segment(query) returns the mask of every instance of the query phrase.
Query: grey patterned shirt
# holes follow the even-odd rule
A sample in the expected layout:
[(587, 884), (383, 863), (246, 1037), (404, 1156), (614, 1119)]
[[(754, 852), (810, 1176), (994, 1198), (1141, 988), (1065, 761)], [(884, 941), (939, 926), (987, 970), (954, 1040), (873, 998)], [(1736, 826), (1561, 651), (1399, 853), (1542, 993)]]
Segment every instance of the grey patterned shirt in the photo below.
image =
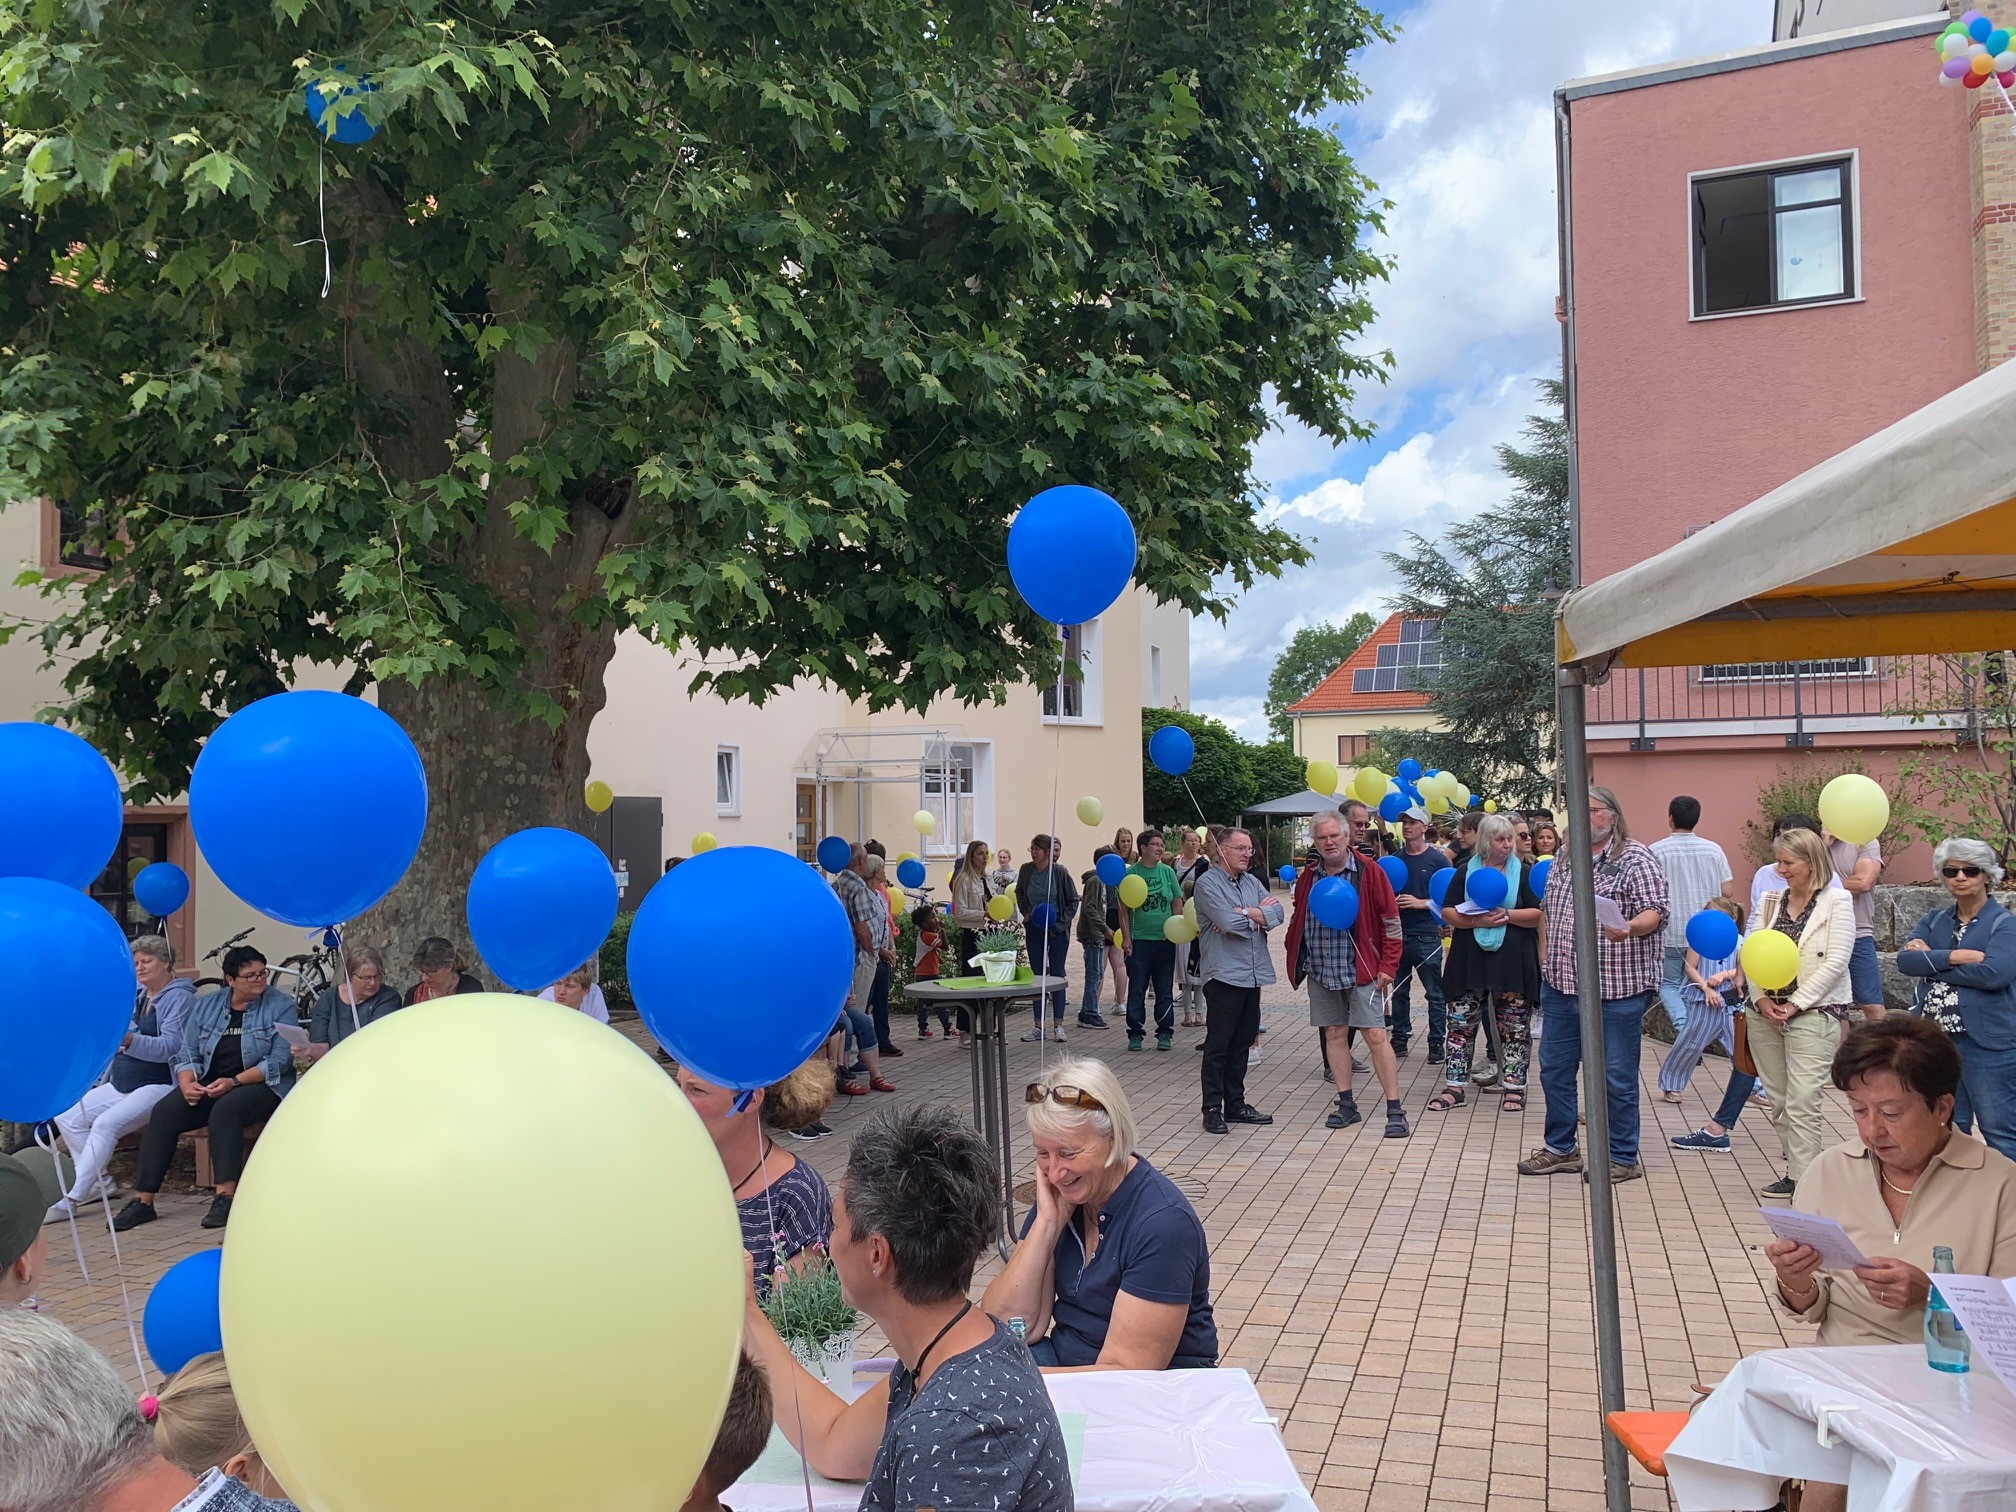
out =
[(1064, 1436), (1044, 1382), (1026, 1348), (997, 1319), (991, 1341), (944, 1360), (918, 1393), (908, 1370), (900, 1365), (892, 1375), (888, 1416), (883, 1439), (861, 1501), (861, 1512), (915, 1512), (922, 1507), (944, 1512), (1073, 1512), (1074, 1497)]

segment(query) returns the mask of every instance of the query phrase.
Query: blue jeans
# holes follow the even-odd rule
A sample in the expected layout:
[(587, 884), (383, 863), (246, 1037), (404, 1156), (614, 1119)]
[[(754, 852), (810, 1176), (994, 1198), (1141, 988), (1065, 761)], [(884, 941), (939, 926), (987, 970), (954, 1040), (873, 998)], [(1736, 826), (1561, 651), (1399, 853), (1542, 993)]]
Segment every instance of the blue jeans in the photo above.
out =
[[(1578, 1075), (1582, 1060), (1581, 1028), (1576, 998), (1543, 984), (1540, 998), (1544, 1029), (1539, 1057), (1541, 1085), (1545, 1099), (1545, 1145), (1556, 1154), (1572, 1153), (1577, 1147)], [(1638, 1159), (1639, 1125), (1638, 1075), (1643, 1018), (1652, 997), (1650, 991), (1602, 1002), (1611, 1163), (1634, 1166)]]
[(1964, 1132), (1971, 1132), (1978, 1117), (1984, 1142), (2003, 1155), (2016, 1158), (2016, 1111), (2016, 1049), (1993, 1051), (1983, 1048), (1964, 1031), (1952, 1038), (1960, 1057), (1962, 1074), (1954, 1111), (1954, 1125)]
[(1411, 990), (1417, 969), (1427, 1006), (1429, 1045), (1438, 1049), (1444, 1044), (1446, 1029), (1446, 1007), (1441, 975), (1442, 953), (1439, 935), (1406, 933), (1403, 937), (1403, 950), (1390, 998), (1390, 1032), (1392, 1045), (1396, 1053), (1408, 1047), (1412, 1031)]
[(1686, 948), (1667, 945), (1665, 949), (1663, 978), (1658, 993), (1677, 1038), (1687, 1022), (1688, 1008), (1682, 990), (1685, 985), (1685, 962)]
[(1146, 940), (1136, 937), (1128, 960), (1129, 986), (1126, 1013), (1129, 1038), (1144, 1036), (1147, 997), (1151, 983), (1155, 994), (1154, 1016), (1158, 1035), (1173, 1035), (1174, 1019), (1172, 992), (1176, 945), (1166, 940)]
[[(1025, 943), (1030, 967), (1039, 976), (1064, 977), (1069, 956), (1070, 938), (1064, 931), (1039, 931), (1033, 928), (1025, 928)], [(1062, 1025), (1066, 1003), (1065, 987), (1059, 986), (1048, 994), (1052, 1023)], [(1043, 1005), (1040, 999), (1031, 1009), (1039, 1030), (1043, 1024)]]
[(1080, 1021), (1099, 1016), (1100, 1000), (1100, 989), (1103, 983), (1105, 966), (1105, 946), (1081, 940), (1080, 946), (1084, 969), (1085, 982), (1079, 1015)]

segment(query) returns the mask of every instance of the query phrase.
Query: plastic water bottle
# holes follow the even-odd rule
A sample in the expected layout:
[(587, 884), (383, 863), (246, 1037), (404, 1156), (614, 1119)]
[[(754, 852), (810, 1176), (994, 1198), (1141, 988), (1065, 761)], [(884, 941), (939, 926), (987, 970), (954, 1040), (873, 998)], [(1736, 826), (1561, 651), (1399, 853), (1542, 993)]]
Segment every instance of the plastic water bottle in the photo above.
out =
[(1007, 1321), (1007, 1325), (1017, 1342), (1023, 1344), (1026, 1348), (1026, 1333), (1027, 1329), (1026, 1320), (1019, 1316), (1012, 1316)]
[[(1968, 1373), (1971, 1363), (1971, 1344), (1965, 1335), (1959, 1320), (1941, 1296), (1935, 1281), (1926, 1304), (1924, 1333), (1928, 1363), (1933, 1369), (1949, 1373)], [(1933, 1276), (1956, 1273), (1951, 1247), (1939, 1246), (1934, 1249)]]

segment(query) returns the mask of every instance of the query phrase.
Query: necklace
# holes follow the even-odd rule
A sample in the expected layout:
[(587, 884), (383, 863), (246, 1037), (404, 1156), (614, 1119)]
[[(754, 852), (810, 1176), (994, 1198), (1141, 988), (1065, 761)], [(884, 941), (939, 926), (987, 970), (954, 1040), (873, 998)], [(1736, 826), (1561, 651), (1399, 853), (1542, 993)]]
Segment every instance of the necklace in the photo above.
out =
[(1915, 1190), (1915, 1180), (1913, 1186), (1909, 1188), (1899, 1186), (1891, 1181), (1879, 1162), (1879, 1176), (1884, 1186), (1903, 1195), (1910, 1196)]
[(761, 1151), (758, 1161), (745, 1176), (735, 1183), (731, 1189), (731, 1195), (737, 1192), (762, 1170), (765, 1162), (775, 1148), (766, 1136), (761, 1136)]
[(938, 1332), (920, 1354), (916, 1367), (911, 1372), (912, 1381), (920, 1381), (927, 1361), (932, 1352), (945, 1337), (972, 1309), (973, 1304), (969, 1299), (954, 1316)]

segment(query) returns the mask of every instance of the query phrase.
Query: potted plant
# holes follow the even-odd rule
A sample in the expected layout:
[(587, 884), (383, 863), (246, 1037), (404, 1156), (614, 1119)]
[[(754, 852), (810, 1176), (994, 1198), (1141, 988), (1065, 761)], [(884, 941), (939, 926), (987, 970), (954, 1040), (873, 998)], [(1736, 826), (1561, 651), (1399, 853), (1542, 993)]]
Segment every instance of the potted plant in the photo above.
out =
[(995, 929), (982, 932), (976, 941), (977, 953), (976, 959), (988, 983), (1008, 983), (1014, 980), (1019, 956), (1020, 938), (1013, 930)]
[(829, 1257), (820, 1251), (807, 1252), (806, 1263), (782, 1272), (762, 1303), (767, 1319), (808, 1370), (847, 1400), (851, 1400), (858, 1315), (844, 1298), (841, 1282)]

